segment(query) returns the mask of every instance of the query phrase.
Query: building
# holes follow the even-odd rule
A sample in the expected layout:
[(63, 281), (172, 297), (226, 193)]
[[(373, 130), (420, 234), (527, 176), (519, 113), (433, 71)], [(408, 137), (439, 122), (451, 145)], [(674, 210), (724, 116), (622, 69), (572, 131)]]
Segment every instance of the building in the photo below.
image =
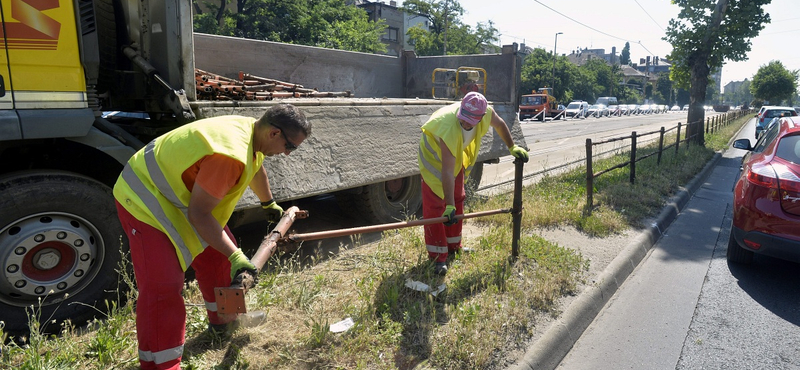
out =
[(418, 25), (429, 31), (429, 22), (427, 17), (421, 14), (413, 13), (408, 13), (397, 7), (397, 1), (389, 1), (388, 3), (381, 1), (372, 1), (360, 0), (352, 3), (362, 8), (368, 13), (370, 21), (376, 21), (383, 19), (387, 26), (385, 33), (382, 38), (382, 42), (387, 45), (385, 55), (400, 56), (403, 50), (414, 50), (413, 46), (409, 44), (406, 35), (407, 30)]
[(748, 82), (748, 79), (746, 79), (742, 81), (732, 81), (725, 85), (723, 89), (724, 94), (727, 96), (731, 96), (737, 92), (742, 86), (746, 82)]
[(616, 52), (616, 47), (612, 47), (612, 50), (610, 54), (606, 54), (604, 49), (591, 49), (585, 48), (581, 50), (572, 51), (567, 57), (570, 62), (579, 66), (583, 65), (589, 60), (596, 58), (603, 59), (608, 65), (619, 64), (619, 57)]

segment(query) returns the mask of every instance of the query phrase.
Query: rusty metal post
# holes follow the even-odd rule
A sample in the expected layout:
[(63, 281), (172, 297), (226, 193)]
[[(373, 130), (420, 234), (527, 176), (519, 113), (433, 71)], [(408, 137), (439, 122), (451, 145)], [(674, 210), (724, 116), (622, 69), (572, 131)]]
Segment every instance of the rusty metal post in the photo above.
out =
[(512, 207), (512, 224), (513, 228), (512, 243), (512, 257), (516, 259), (519, 254), (519, 243), (521, 235), (521, 226), (523, 202), (522, 199), (522, 190), (523, 168), (524, 164), (523, 160), (519, 158), (515, 158), (514, 162), (515, 166), (515, 174), (514, 189)]
[(681, 124), (682, 123), (678, 122), (677, 129), (677, 137), (675, 149), (675, 155), (677, 156), (679, 150), (679, 146), (681, 141)]
[(629, 180), (631, 184), (635, 184), (636, 168), (636, 160), (637, 138), (637, 134), (634, 130), (631, 135), (630, 166), (630, 176)]
[(586, 190), (587, 200), (585, 212), (587, 216), (591, 215), (593, 203), (593, 179), (594, 177), (592, 163), (592, 141), (589, 137), (586, 140)]
[(662, 156), (664, 140), (665, 132), (665, 128), (662, 126), (660, 129), (659, 146), (657, 160), (657, 165), (660, 165)]

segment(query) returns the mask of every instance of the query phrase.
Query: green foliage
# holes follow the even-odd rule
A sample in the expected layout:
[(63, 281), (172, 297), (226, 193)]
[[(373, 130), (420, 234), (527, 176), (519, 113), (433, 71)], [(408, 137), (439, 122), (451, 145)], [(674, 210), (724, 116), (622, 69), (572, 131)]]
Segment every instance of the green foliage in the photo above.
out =
[[(564, 103), (574, 100), (584, 100), (592, 103), (600, 96), (618, 96), (623, 91), (617, 84), (621, 72), (617, 66), (611, 66), (599, 59), (592, 59), (582, 66), (577, 66), (569, 61), (565, 56), (557, 56), (555, 62), (555, 82), (554, 95), (557, 101)], [(537, 48), (524, 59), (521, 72), (520, 94), (529, 94), (540, 87), (551, 87), (553, 80), (553, 65), (554, 61), (552, 55), (543, 49)]]
[(655, 101), (659, 104), (674, 104), (674, 97), (672, 92), (672, 88), (673, 84), (669, 79), (669, 73), (660, 73), (656, 85), (656, 93), (657, 93)]
[(463, 24), (461, 17), (465, 11), (458, 1), (450, 0), (443, 1), (427, 0), (408, 0), (403, 3), (403, 9), (409, 12), (422, 14), (428, 18), (430, 31), (426, 30), (419, 26), (413, 27), (407, 31), (408, 42), (413, 45), (417, 54), (425, 56), (436, 55), (455, 55), (482, 54), (488, 52), (498, 52), (500, 48), (495, 45), (499, 40), (499, 32), (494, 26), (492, 21), (485, 23), (478, 23), (474, 30), (471, 26)]
[(620, 64), (623, 65), (627, 65), (631, 64), (630, 53), (630, 43), (626, 41), (625, 45), (622, 50), (620, 56)]
[(194, 31), (214, 34), (347, 50), (372, 53), (385, 51), (385, 45), (380, 40), (386, 28), (385, 21), (371, 22), (365, 10), (355, 6), (347, 5), (342, 0), (310, 0), (292, 1), (270, 0), (236, 0), (236, 13), (224, 7), (228, 0), (218, 0), (218, 3), (204, 2), (209, 12), (202, 12), (199, 7), (195, 7)]
[[(719, 0), (715, 2), (699, 0), (673, 0), (681, 9), (678, 18), (670, 20), (666, 35), (663, 39), (673, 45), (673, 50), (668, 59), (674, 62), (671, 69), (671, 79), (680, 87), (688, 89), (692, 81), (691, 76), (693, 69), (703, 64), (706, 65), (706, 72), (722, 67), (724, 61), (744, 61), (751, 48), (751, 39), (756, 36), (770, 20), (770, 16), (764, 12), (763, 6), (769, 4), (772, 0)], [(698, 80), (707, 81), (708, 75), (697, 76)]]
[(762, 65), (754, 76), (749, 88), (753, 96), (762, 100), (768, 101), (773, 105), (778, 105), (784, 102), (791, 105), (791, 100), (796, 92), (798, 85), (798, 71), (787, 70), (780, 61), (774, 60), (765, 65)]

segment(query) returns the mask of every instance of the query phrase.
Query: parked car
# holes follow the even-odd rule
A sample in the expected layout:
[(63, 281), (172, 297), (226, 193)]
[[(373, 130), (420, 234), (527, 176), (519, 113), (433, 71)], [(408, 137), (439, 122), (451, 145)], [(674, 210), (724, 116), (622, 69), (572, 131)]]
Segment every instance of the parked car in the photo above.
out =
[(577, 118), (585, 118), (588, 114), (588, 110), (589, 104), (585, 101), (573, 101), (567, 105), (565, 113), (566, 117)]
[(685, 104), (682, 108), (683, 111), (688, 111), (689, 107), (689, 104)]
[(606, 108), (608, 108), (608, 115), (611, 116), (615, 116), (620, 115), (620, 106), (618, 105), (610, 105)]
[(727, 253), (727, 259), (731, 262), (747, 264), (751, 263), (755, 253), (792, 261), (800, 262), (800, 116), (780, 117), (776, 123), (768, 127), (752, 147), (749, 139), (740, 139), (735, 141), (733, 147), (749, 151), (742, 158), (742, 170), (734, 188), (733, 217)]
[(628, 115), (630, 113), (629, 106), (626, 104), (622, 104), (618, 106), (619, 115), (624, 116), (624, 115)]
[(769, 127), (775, 123), (780, 119), (780, 117), (776, 117), (766, 121), (756, 120), (755, 135), (756, 140), (760, 138), (761, 134)]
[(593, 116), (597, 118), (598, 118), (610, 115), (608, 109), (605, 105), (601, 104), (597, 104), (589, 106), (587, 112), (588, 116)]
[(759, 124), (762, 130), (766, 127), (773, 118), (785, 116), (797, 116), (798, 114), (792, 107), (772, 106), (767, 106), (766, 108), (762, 108), (759, 115), (758, 114), (756, 129), (756, 137), (758, 137), (759, 131)]
[(680, 111), (682, 109), (677, 105), (675, 105), (671, 107), (670, 110), (672, 112)]

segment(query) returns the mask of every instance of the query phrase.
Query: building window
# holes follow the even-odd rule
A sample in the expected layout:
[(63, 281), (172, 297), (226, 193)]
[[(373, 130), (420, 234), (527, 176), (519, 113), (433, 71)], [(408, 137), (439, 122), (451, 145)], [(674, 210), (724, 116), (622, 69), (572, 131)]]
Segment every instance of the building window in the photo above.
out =
[(391, 27), (387, 27), (386, 31), (383, 37), (384, 40), (393, 41), (395, 42), (398, 41), (398, 28)]

